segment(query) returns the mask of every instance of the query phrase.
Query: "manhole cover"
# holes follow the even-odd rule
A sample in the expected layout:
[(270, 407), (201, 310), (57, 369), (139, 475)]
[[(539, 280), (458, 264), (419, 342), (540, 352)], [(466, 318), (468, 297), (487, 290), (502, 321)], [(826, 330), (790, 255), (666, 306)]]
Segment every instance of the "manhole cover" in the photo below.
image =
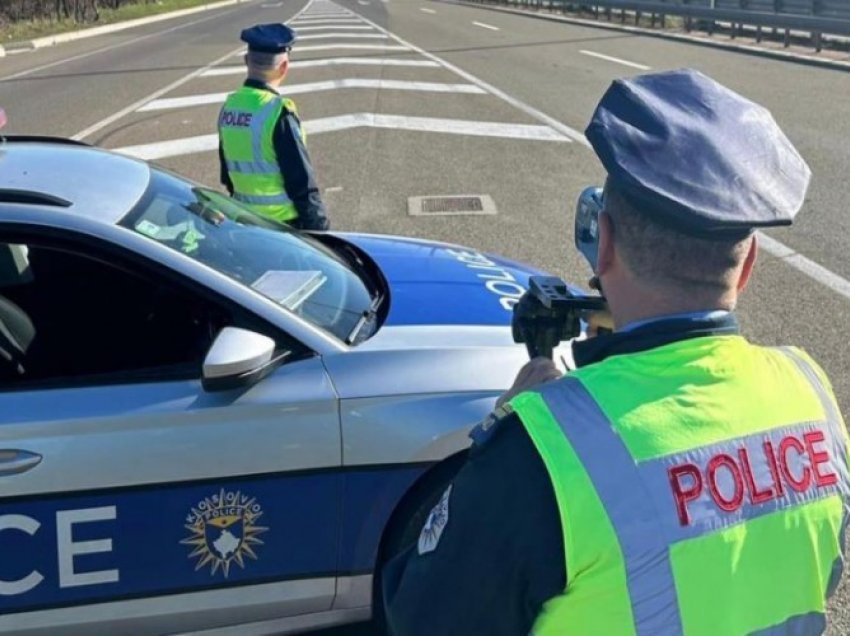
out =
[(410, 215), (417, 216), (471, 215), (495, 215), (497, 211), (494, 201), (489, 195), (452, 195), (448, 196), (432, 196), (412, 197), (408, 198), (408, 211)]

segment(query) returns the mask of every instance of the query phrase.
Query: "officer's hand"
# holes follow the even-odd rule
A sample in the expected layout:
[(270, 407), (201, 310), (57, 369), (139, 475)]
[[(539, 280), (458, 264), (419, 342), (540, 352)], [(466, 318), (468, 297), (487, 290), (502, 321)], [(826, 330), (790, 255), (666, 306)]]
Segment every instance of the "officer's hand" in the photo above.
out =
[(524, 365), (518, 374), (511, 388), (498, 399), (496, 404), (497, 408), (501, 406), (520, 393), (538, 385), (561, 377), (562, 373), (556, 367), (552, 360), (542, 357), (536, 357)]
[[(586, 333), (587, 337), (594, 337), (601, 334), (614, 331), (614, 325), (613, 318), (610, 311), (606, 310), (602, 311), (587, 312), (582, 318), (587, 322), (587, 328)], [(594, 276), (588, 282), (590, 287), (602, 293), (601, 285), (598, 277)]]
[(613, 319), (609, 311), (600, 311), (588, 312), (584, 317), (587, 323), (587, 337), (594, 337), (598, 335), (614, 331), (614, 326)]

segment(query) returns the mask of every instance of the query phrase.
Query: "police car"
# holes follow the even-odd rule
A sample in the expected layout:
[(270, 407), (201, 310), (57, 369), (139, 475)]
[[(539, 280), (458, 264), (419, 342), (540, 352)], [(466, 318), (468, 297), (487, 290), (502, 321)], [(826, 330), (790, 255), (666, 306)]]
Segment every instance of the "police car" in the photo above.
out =
[(511, 310), (535, 270), (473, 249), (407, 238), (341, 233), (306, 234), (260, 219), (225, 196), (150, 164), (70, 141), (20, 137), (5, 139), (0, 151), (0, 632), (35, 634), (287, 633), (368, 618), (380, 563), (417, 537), (425, 516), (462, 460), (471, 427), (486, 417), (527, 356), (510, 335)]

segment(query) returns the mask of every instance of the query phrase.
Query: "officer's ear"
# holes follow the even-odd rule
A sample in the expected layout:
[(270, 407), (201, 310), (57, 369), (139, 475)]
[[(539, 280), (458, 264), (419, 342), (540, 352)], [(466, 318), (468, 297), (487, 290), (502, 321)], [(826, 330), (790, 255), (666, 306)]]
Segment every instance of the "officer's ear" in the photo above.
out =
[(289, 64), (289, 55), (284, 55), (279, 65), (278, 66), (278, 70), (281, 76), (281, 77), (285, 77), (288, 72)]
[(747, 255), (744, 261), (739, 279), (737, 285), (737, 290), (739, 293), (743, 291), (748, 283), (757, 259), (758, 246), (757, 235), (754, 233), (750, 239), (750, 243)]
[(614, 239), (614, 234), (615, 230), (614, 225), (609, 214), (602, 210), (599, 214), (598, 220), (599, 228), (598, 248), (596, 270), (596, 275), (600, 277), (607, 273), (611, 268), (615, 260)]

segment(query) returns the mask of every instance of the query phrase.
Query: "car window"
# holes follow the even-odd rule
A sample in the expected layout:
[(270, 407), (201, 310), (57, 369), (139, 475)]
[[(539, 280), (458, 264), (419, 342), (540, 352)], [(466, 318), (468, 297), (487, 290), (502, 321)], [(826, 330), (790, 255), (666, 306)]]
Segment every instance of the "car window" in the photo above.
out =
[(153, 170), (151, 183), (144, 197), (122, 222), (126, 227), (183, 253), (252, 288), (342, 340), (349, 340), (372, 311), (377, 299), (363, 279), (327, 247), (303, 234), (257, 216), (218, 192), (195, 186), (166, 172)]
[[(158, 279), (137, 273), (115, 263), (70, 248), (32, 242), (22, 246), (16, 244), (14, 267), (7, 267), (0, 286), (0, 386), (32, 382), (70, 384), (115, 381), (131, 378), (199, 377), (204, 357), (218, 331), (234, 321), (227, 311), (207, 300)], [(0, 253), (9, 252), (9, 246), (0, 242)]]

